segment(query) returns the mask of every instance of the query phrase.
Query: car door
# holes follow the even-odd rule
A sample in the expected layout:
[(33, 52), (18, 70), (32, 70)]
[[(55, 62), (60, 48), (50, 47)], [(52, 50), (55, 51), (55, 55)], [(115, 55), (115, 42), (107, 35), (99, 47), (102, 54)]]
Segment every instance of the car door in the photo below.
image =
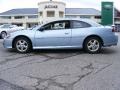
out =
[(35, 36), (35, 42), (37, 47), (41, 47), (52, 46), (68, 46), (70, 44), (71, 34), (70, 21), (64, 20), (62, 21), (57, 21), (46, 24), (41, 27), (40, 30), (37, 30)]
[(82, 21), (73, 20), (71, 21), (72, 27), (72, 33), (71, 46), (75, 46), (82, 47), (83, 42), (88, 33), (90, 29), (91, 25), (87, 23)]

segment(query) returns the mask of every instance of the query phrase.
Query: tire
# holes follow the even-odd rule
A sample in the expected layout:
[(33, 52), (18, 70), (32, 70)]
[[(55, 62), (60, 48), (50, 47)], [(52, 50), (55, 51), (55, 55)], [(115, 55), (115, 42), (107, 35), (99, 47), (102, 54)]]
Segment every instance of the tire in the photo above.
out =
[(99, 53), (101, 50), (102, 45), (102, 41), (97, 37), (89, 37), (91, 38), (87, 38), (84, 43), (84, 47), (83, 45), (85, 51), (88, 53), (92, 54)]
[(16, 39), (14, 43), (14, 46), (17, 52), (22, 53), (27, 53), (31, 51), (32, 47), (30, 40), (24, 37), (20, 37)]
[(1, 35), (2, 40), (3, 39), (7, 36), (7, 33), (4, 31), (2, 31), (0, 37)]

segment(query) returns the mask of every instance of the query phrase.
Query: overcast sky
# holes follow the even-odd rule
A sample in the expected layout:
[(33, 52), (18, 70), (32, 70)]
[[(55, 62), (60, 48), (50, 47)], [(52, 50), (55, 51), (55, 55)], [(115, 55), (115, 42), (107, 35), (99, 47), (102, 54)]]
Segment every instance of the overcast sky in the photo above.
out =
[[(101, 2), (104, 1), (113, 1), (116, 8), (120, 10), (120, 0), (52, 0), (55, 1), (62, 1), (66, 3), (66, 7), (69, 8), (94, 8), (100, 10), (101, 8)], [(0, 13), (11, 9), (18, 8), (38, 8), (38, 2), (45, 1), (50, 1), (48, 0), (0, 0)]]

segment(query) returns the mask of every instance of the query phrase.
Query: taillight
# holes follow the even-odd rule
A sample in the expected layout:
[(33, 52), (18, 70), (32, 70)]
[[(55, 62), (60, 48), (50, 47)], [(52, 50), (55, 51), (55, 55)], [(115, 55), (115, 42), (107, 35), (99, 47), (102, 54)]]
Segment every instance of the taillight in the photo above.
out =
[(116, 26), (112, 26), (112, 32), (117, 32), (116, 28), (114, 27)]
[(113, 27), (112, 32), (116, 32), (116, 31)]

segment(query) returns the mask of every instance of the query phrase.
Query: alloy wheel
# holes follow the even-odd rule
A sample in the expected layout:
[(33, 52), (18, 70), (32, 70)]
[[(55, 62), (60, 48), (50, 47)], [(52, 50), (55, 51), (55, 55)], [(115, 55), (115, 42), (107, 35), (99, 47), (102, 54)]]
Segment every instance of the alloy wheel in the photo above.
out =
[(24, 40), (18, 40), (16, 43), (16, 47), (19, 52), (25, 52), (28, 48), (28, 43)]
[(98, 50), (100, 46), (100, 44), (98, 40), (94, 39), (93, 39), (89, 41), (87, 45), (88, 49), (89, 50), (93, 52)]

